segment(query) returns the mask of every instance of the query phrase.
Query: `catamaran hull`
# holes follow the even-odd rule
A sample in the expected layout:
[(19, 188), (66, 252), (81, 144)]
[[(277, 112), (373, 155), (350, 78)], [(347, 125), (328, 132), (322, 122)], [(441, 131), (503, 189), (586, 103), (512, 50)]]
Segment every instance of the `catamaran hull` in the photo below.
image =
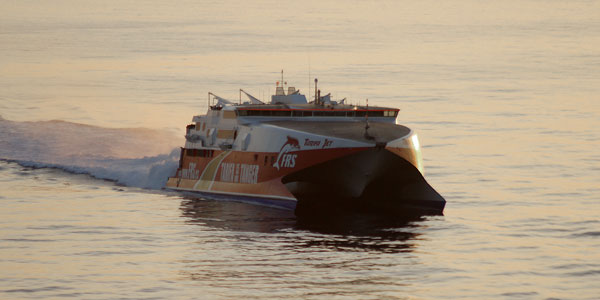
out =
[[(446, 202), (426, 181), (417, 167), (414, 149), (391, 148), (382, 146), (356, 149), (339, 149), (304, 151), (297, 151), (298, 164), (308, 163), (306, 167), (295, 168), (282, 175), (269, 164), (265, 165), (257, 164), (255, 154), (233, 151), (223, 151), (215, 154), (207, 163), (201, 164), (199, 160), (183, 155), (182, 160), (187, 165), (198, 164), (196, 174), (193, 169), (185, 174), (180, 172), (177, 177), (171, 177), (167, 183), (167, 188), (190, 193), (202, 197), (257, 203), (274, 207), (289, 209), (295, 209), (298, 215), (347, 210), (401, 214), (441, 214)], [(257, 169), (254, 180), (244, 173), (244, 169)], [(274, 154), (262, 153), (258, 157), (272, 157)]]
[(356, 211), (398, 214), (442, 214), (445, 204), (445, 199), (429, 185), (416, 167), (405, 159), (384, 148), (372, 148), (360, 152), (322, 163), (288, 175), (282, 178), (282, 181), (298, 201), (296, 211), (297, 215), (336, 211)]

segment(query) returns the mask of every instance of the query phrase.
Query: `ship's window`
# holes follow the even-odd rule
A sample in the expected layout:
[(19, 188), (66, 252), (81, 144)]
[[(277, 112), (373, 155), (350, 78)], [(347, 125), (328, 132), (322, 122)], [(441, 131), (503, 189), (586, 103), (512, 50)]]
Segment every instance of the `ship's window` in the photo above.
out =
[(202, 131), (204, 131), (206, 127), (206, 123), (202, 122)]
[(293, 111), (292, 114), (294, 117), (301, 117), (303, 114), (303, 112), (301, 111)]
[(271, 156), (271, 165), (274, 165), (276, 160), (276, 156)]
[(314, 114), (315, 117), (331, 117), (335, 116), (335, 112), (333, 111), (315, 111)]
[(254, 161), (257, 161), (258, 159), (258, 154), (254, 154)]
[(339, 117), (343, 117), (347, 114), (343, 111), (335, 111), (334, 114), (334, 116)]
[(368, 116), (373, 117), (382, 117), (383, 115), (383, 111), (368, 111)]
[(304, 117), (309, 117), (313, 115), (313, 112), (311, 111), (303, 111), (302, 113)]
[(265, 155), (264, 160), (264, 164), (266, 167), (268, 160), (268, 156)]
[(397, 112), (393, 110), (388, 110), (390, 111), (384, 111), (384, 117), (395, 117)]
[(186, 149), (186, 154), (187, 156), (198, 157), (205, 157), (209, 156), (212, 150), (198, 149)]
[(281, 111), (272, 111), (272, 115), (275, 116), (281, 116), (286, 117), (291, 115), (291, 111), (287, 111), (283, 110)]
[[(239, 113), (240, 116), (270, 116), (283, 117), (287, 117), (292, 116), (292, 111), (288, 110), (240, 110)], [(293, 116), (299, 116), (298, 112), (294, 112)]]
[(355, 116), (355, 112), (353, 111), (347, 111), (346, 114), (347, 117), (353, 117)]

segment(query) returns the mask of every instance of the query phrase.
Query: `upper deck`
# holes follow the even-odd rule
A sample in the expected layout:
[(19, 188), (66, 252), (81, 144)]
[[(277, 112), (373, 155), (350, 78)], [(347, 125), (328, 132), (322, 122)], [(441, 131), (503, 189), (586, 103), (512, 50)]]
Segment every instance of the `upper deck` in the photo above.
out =
[[(316, 87), (317, 80), (315, 80), (315, 97), (313, 101), (308, 102), (305, 96), (293, 87), (289, 87), (286, 95), (283, 86), (277, 85), (276, 94), (271, 97), (271, 102), (267, 104), (258, 99), (241, 89), (239, 103), (219, 97), (212, 93), (209, 93), (209, 112), (224, 110), (223, 116), (231, 117), (234, 113), (236, 118), (253, 122), (258, 121), (284, 118), (288, 119), (292, 118), (301, 121), (320, 120), (318, 121), (329, 120), (336, 121), (341, 119), (360, 118), (368, 117), (377, 118), (372, 121), (380, 121), (387, 122), (395, 120), (400, 109), (394, 108), (353, 105), (349, 105), (345, 103), (345, 99), (340, 101), (333, 101), (330, 94), (321, 97), (320, 91)], [(242, 93), (246, 95), (250, 101), (242, 103)], [(216, 117), (222, 115), (217, 112)], [(216, 105), (213, 100), (217, 100)]]
[[(273, 143), (273, 139), (287, 136), (291, 132), (303, 132), (305, 136), (316, 135), (343, 135), (345, 139), (361, 143), (369, 143), (389, 140), (399, 134), (403, 136), (407, 133), (395, 124), (399, 109), (387, 107), (352, 105), (345, 103), (345, 99), (338, 101), (331, 100), (330, 93), (322, 97), (317, 89), (313, 101), (308, 102), (305, 96), (293, 87), (289, 87), (287, 95), (279, 85), (269, 104), (263, 102), (240, 89), (240, 101), (231, 101), (209, 93), (209, 108), (206, 114), (193, 116), (193, 124), (188, 125), (186, 132), (186, 148), (209, 149), (235, 149), (243, 150), (251, 149), (265, 151), (278, 150), (267, 148)], [(368, 123), (377, 123), (382, 125), (372, 126), (373, 134), (369, 133), (371, 139), (363, 140), (367, 137), (365, 128)], [(246, 94), (251, 101), (242, 102), (242, 93)]]

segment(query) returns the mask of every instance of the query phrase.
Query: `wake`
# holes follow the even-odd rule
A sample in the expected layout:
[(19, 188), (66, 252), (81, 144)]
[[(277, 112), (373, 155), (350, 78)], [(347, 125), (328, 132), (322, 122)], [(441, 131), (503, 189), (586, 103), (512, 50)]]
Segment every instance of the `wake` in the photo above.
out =
[(58, 168), (69, 172), (87, 174), (97, 178), (109, 180), (128, 186), (155, 189), (163, 188), (168, 177), (174, 174), (178, 165), (180, 139), (165, 131), (140, 128), (122, 128), (116, 129), (99, 127), (57, 120), (37, 122), (19, 122), (6, 120), (0, 117), (0, 159), (19, 163), (24, 166), (43, 168)]

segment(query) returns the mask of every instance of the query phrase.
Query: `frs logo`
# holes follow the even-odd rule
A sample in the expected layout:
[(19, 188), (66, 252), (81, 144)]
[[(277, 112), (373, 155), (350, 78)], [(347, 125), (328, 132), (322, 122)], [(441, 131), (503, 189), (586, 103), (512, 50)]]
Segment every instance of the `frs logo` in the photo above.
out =
[(282, 147), (279, 152), (279, 154), (275, 163), (273, 166), (278, 170), (282, 167), (291, 168), (295, 167), (295, 161), (297, 157), (297, 154), (291, 154), (287, 152), (289, 152), (300, 149), (299, 141), (297, 139), (287, 136), (287, 140)]

